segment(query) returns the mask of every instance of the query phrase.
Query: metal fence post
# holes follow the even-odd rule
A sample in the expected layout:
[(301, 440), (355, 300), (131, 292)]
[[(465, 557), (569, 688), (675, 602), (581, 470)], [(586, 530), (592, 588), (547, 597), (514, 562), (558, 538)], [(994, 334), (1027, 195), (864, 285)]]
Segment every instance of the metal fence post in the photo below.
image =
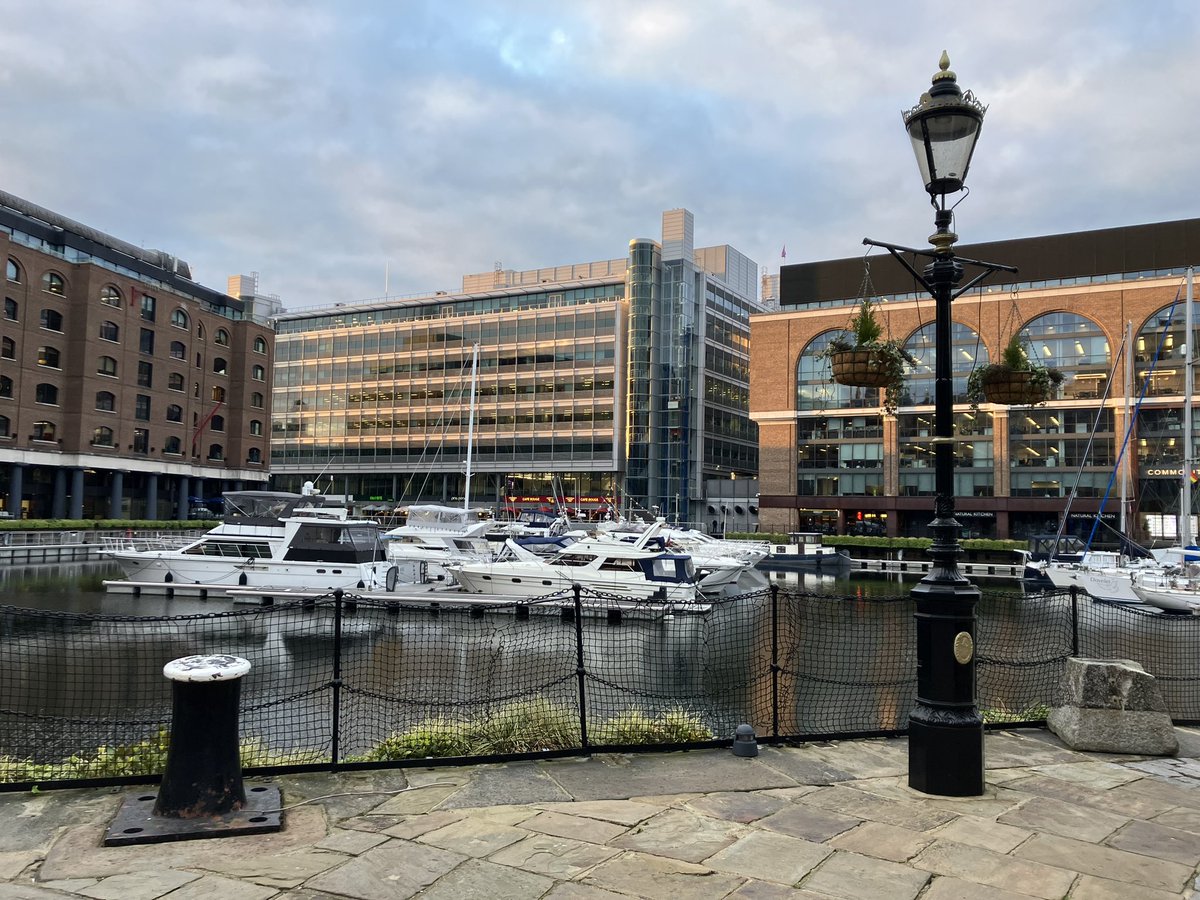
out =
[(334, 624), (332, 670), (332, 723), (331, 746), (331, 766), (338, 766), (340, 758), (340, 705), (342, 685), (341, 670), (342, 637), (343, 633), (343, 589), (334, 589)]
[(587, 728), (586, 693), (586, 674), (583, 641), (581, 587), (579, 583), (575, 583), (572, 588), (574, 603), (574, 613), (576, 640), (577, 662), (576, 670), (578, 690), (581, 745), (582, 749), (587, 750), (590, 745)]
[(771, 700), (772, 722), (772, 737), (779, 737), (779, 709), (778, 686), (780, 668), (778, 662), (778, 598), (779, 588), (777, 584), (772, 584), (770, 588), (771, 610)]
[(1071, 602), (1072, 650), (1072, 657), (1079, 657), (1079, 621), (1078, 588), (1075, 584), (1069, 587)]

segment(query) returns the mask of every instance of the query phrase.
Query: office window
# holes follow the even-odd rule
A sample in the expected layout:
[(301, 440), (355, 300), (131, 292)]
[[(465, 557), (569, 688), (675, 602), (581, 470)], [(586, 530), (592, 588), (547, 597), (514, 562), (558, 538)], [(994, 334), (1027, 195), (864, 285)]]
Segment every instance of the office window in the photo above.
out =
[(11, 399), (13, 396), (13, 382), (11, 378), (7, 376), (0, 375), (0, 398), (6, 398)]
[(215, 344), (224, 346), (229, 344), (229, 333), (224, 329), (218, 329), (214, 339)]
[(8, 281), (18, 283), (22, 281), (20, 266), (12, 258), (8, 258), (6, 266), (6, 277)]
[(260, 448), (251, 448), (248, 452), (247, 461), (248, 463), (257, 464), (261, 463), (262, 459), (262, 454)]
[(179, 373), (170, 373), (168, 377), (168, 390), (177, 391), (181, 392), (185, 390), (185, 381), (183, 375)]
[(249, 427), (251, 436), (261, 436), (263, 433), (263, 423), (259, 420), (251, 420)]
[(139, 344), (139, 349), (142, 354), (153, 355), (154, 349), (154, 342), (155, 334), (153, 330), (144, 328), (140, 329)]
[(223, 460), (223, 445), (215, 443), (210, 445), (207, 458), (210, 460)]
[(101, 323), (99, 329), (99, 339), (115, 342), (119, 342), (120, 327), (115, 323), (107, 320)]
[(185, 311), (177, 308), (172, 312), (171, 323), (173, 326), (181, 328), (188, 328), (189, 324), (189, 318)]
[(40, 321), (41, 327), (47, 330), (58, 332), (63, 332), (63, 317), (61, 313), (55, 310), (49, 309), (42, 309), (40, 315)]
[(0, 339), (0, 358), (9, 359), (15, 359), (15, 343), (10, 337), (4, 337)]
[(182, 342), (176, 341), (172, 341), (170, 345), (170, 354), (171, 358), (182, 360), (186, 358), (186, 347)]
[(33, 425), (31, 438), (36, 441), (52, 441), (56, 440), (56, 427), (55, 423), (48, 421), (37, 421)]
[(147, 362), (138, 362), (138, 369), (137, 382), (138, 386), (148, 388), (152, 387), (152, 375), (153, 367), (151, 363)]
[(213, 415), (210, 420), (210, 427), (213, 432), (225, 432), (225, 421), (223, 416), (219, 415)]
[(114, 377), (117, 375), (117, 362), (114, 358), (106, 356), (101, 356), (98, 362), (98, 374)]
[(135, 404), (135, 418), (142, 421), (149, 421), (151, 410), (151, 398), (147, 395), (137, 394)]
[(114, 432), (112, 428), (105, 426), (101, 426), (94, 429), (91, 444), (94, 446), (113, 447)]
[(141, 307), (141, 318), (146, 321), (155, 322), (156, 308), (156, 298), (150, 295), (143, 294), (141, 298), (140, 309)]
[(106, 391), (100, 391), (96, 393), (95, 408), (100, 411), (115, 411), (115, 396), (112, 392)]
[(213, 360), (213, 367), (212, 371), (216, 374), (223, 375), (227, 375), (227, 362), (224, 358), (218, 357)]
[(267, 353), (267, 341), (261, 336), (257, 336), (254, 341), (253, 348), (255, 353)]
[(18, 304), (13, 298), (5, 298), (4, 303), (4, 318), (11, 321), (17, 321), (19, 308)]
[(119, 290), (113, 286), (107, 285), (102, 288), (100, 294), (100, 299), (103, 304), (119, 308), (123, 306), (122, 296)]
[(43, 346), (38, 348), (38, 354), (37, 365), (52, 368), (60, 368), (60, 353), (56, 348), (48, 346)]
[(258, 392), (251, 393), (250, 402), (250, 407), (258, 409), (264, 408), (264, 397), (262, 393)]
[(265, 368), (260, 365), (254, 365), (252, 368), (252, 379), (258, 381), (265, 381)]
[(183, 410), (181, 406), (177, 404), (172, 404), (167, 407), (166, 414), (167, 421), (174, 422), (183, 422)]
[(65, 295), (65, 283), (63, 279), (59, 274), (52, 272), (47, 272), (43, 277), (43, 290), (60, 296)]
[(148, 453), (149, 447), (149, 429), (135, 428), (133, 434), (133, 452), (143, 454)]
[(181, 441), (179, 437), (175, 436), (171, 436), (166, 439), (164, 446), (164, 453), (174, 455), (181, 455)]
[(35, 389), (35, 401), (40, 404), (53, 405), (58, 405), (58, 386), (48, 383), (38, 383)]

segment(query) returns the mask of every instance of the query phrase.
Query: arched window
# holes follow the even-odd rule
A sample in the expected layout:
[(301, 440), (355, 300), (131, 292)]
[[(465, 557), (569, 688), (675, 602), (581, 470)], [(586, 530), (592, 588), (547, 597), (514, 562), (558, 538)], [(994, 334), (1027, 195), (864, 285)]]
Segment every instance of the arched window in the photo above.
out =
[(33, 424), (32, 435), (32, 439), (36, 441), (52, 441), (56, 440), (56, 427), (55, 423), (48, 421), (38, 421)]
[(22, 281), (21, 273), (21, 269), (18, 263), (9, 257), (6, 264), (6, 277), (8, 281), (18, 283)]
[(251, 420), (249, 424), (250, 434), (253, 436), (261, 436), (263, 433), (263, 423), (259, 420)]
[(200, 398), (200, 383), (198, 382), (194, 382), (193, 389), (193, 396), (196, 400)]
[(101, 289), (100, 296), (101, 302), (106, 305), (119, 308), (123, 306), (122, 296), (119, 290), (115, 287), (111, 285), (106, 285)]
[(267, 350), (267, 341), (261, 336), (256, 336), (253, 345), (254, 352), (266, 354)]
[(202, 322), (197, 322), (197, 338), (202, 341), (205, 339), (205, 330)]
[(214, 374), (227, 375), (227, 361), (221, 357), (216, 357), (213, 361), (213, 366), (212, 370)]
[(58, 332), (63, 332), (63, 317), (61, 313), (52, 309), (42, 309), (40, 315), (40, 321), (41, 327), (47, 330)]
[(172, 404), (167, 406), (166, 415), (167, 421), (174, 422), (182, 422), (183, 418), (183, 410), (181, 406), (177, 404)]
[(60, 368), (60, 353), (56, 348), (48, 346), (43, 346), (38, 348), (38, 352), (37, 365), (52, 368)]
[(1134, 353), (1135, 367), (1134, 380), (1135, 396), (1149, 377), (1146, 393), (1147, 397), (1182, 395), (1184, 387), (1186, 348), (1185, 316), (1180, 303), (1173, 311), (1168, 305), (1150, 316), (1142, 326), (1135, 339)]
[(106, 340), (112, 342), (119, 342), (120, 329), (118, 325), (114, 322), (106, 320), (101, 322), (99, 329), (99, 339)]
[(48, 383), (37, 383), (35, 390), (35, 402), (48, 405), (58, 405), (58, 386)]
[(1097, 324), (1088, 318), (1074, 313), (1056, 312), (1040, 316), (1027, 323), (1021, 331), (1021, 339), (1029, 356), (1045, 366), (1059, 368), (1065, 376), (1060, 395), (1064, 399), (1095, 399), (1103, 396), (1111, 367), (1111, 355), (1107, 337)]
[(91, 444), (97, 446), (109, 447), (113, 446), (113, 441), (114, 433), (112, 428), (105, 426), (100, 426), (94, 429)]
[(224, 388), (219, 386), (214, 386), (211, 391), (211, 395), (213, 402), (224, 402), (226, 398), (226, 392)]
[(252, 379), (258, 381), (265, 381), (265, 368), (260, 365), (254, 365), (252, 368)]
[(252, 408), (260, 409), (264, 407), (264, 397), (262, 393), (258, 392), (251, 393), (250, 404)]
[(0, 398), (7, 398), (11, 399), (13, 396), (13, 382), (11, 378), (0, 374)]
[[(901, 405), (932, 405), (934, 401), (934, 390), (936, 355), (935, 340), (936, 324), (931, 322), (914, 332), (904, 344), (904, 348), (917, 362), (915, 366), (908, 367), (905, 383), (905, 392)], [(972, 370), (977, 366), (986, 366), (989, 362), (989, 352), (977, 333), (968, 326), (954, 321), (951, 333), (951, 350), (954, 402), (967, 403), (966, 391), (968, 379)]]
[(15, 359), (15, 342), (10, 338), (7, 336), (0, 338), (0, 358), (9, 359)]
[(166, 439), (164, 446), (164, 453), (174, 455), (181, 455), (181, 439), (177, 436), (171, 436)]
[(171, 321), (171, 325), (181, 328), (188, 328), (189, 324), (189, 318), (185, 311), (177, 308), (172, 312)]
[(97, 391), (95, 401), (95, 408), (100, 411), (115, 411), (115, 396), (112, 392), (106, 391)]
[(225, 420), (223, 416), (219, 415), (212, 415), (210, 422), (210, 427), (213, 432), (219, 432), (223, 433), (225, 430)]
[(11, 321), (18, 321), (19, 304), (14, 299), (6, 297), (4, 301), (4, 318)]
[(229, 333), (224, 329), (222, 328), (217, 330), (214, 340), (215, 345), (229, 345)]
[(210, 445), (207, 458), (210, 460), (223, 460), (223, 445), (216, 443)]
[(247, 462), (253, 464), (260, 464), (262, 461), (262, 451), (258, 448), (252, 448), (248, 451)]
[(0, 416), (0, 437), (11, 437), (11, 426), (9, 418), (5, 416)]
[(182, 360), (186, 358), (186, 346), (181, 341), (172, 341), (170, 345), (170, 357), (173, 358)]
[(179, 373), (170, 373), (168, 377), (168, 384), (167, 386), (169, 390), (181, 392), (185, 390), (185, 381), (183, 375)]
[(116, 377), (117, 373), (117, 362), (114, 358), (107, 356), (100, 356), (98, 363), (98, 374), (112, 377)]
[(43, 290), (61, 296), (65, 295), (65, 282), (60, 274), (53, 272), (47, 272), (43, 277)]
[(830, 364), (824, 353), (830, 340), (843, 334), (841, 329), (823, 332), (814, 337), (801, 353), (796, 369), (796, 407), (798, 411), (824, 410), (835, 408), (865, 408), (880, 407), (881, 401), (879, 388), (850, 387), (832, 382)]

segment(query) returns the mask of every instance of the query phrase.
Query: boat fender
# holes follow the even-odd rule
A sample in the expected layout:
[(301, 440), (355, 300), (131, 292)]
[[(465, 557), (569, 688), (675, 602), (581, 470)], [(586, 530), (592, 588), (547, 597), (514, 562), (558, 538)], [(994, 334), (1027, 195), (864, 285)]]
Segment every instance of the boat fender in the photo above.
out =
[(248, 580), (246, 572), (240, 573), (238, 582), (240, 586), (244, 586), (248, 584)]
[(385, 578), (385, 584), (387, 592), (393, 592), (396, 588), (399, 574), (398, 567), (392, 565), (387, 571)]

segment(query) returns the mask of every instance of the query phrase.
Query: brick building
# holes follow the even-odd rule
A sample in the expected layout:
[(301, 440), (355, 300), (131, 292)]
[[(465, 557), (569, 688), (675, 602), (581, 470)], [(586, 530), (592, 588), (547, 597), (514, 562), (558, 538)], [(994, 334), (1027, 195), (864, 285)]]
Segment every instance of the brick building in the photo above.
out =
[[(1184, 221), (958, 247), (959, 256), (1019, 266), (1019, 274), (962, 295), (953, 305), (956, 513), (968, 537), (1021, 537), (1055, 528), (1065, 513), (1070, 530), (1086, 533), (1099, 510), (1113, 526), (1121, 519), (1120, 482), (1127, 476), (1127, 526), (1144, 539), (1174, 534), (1180, 478), (1195, 465), (1196, 453), (1185, 450), (1181, 427), (1184, 397), (1184, 273), (1200, 255), (1200, 220)], [(760, 433), (760, 520), (762, 529), (922, 536), (931, 518), (934, 489), (933, 444), (934, 304), (899, 264), (885, 255), (872, 257), (867, 278), (862, 257), (784, 267), (781, 272), (781, 312), (756, 315), (751, 320), (751, 413)], [(878, 298), (886, 337), (902, 341), (919, 363), (909, 371), (904, 401), (895, 416), (883, 415), (878, 391), (831, 384), (827, 362), (819, 353), (843, 329), (864, 293)], [(971, 368), (996, 360), (1014, 330), (1043, 363), (1061, 368), (1067, 376), (1056, 397), (1037, 407), (968, 406), (964, 395)], [(1132, 390), (1127, 413), (1123, 346), (1127, 329), (1132, 331)]]
[(0, 320), (0, 513), (15, 517), (124, 518), (187, 518), (193, 505), (218, 496), (224, 488), (265, 483), (270, 421), (269, 387), (272, 375), (273, 335), (268, 324), (254, 319), (254, 304), (192, 282), (187, 263), (160, 251), (144, 250), (8, 194), (0, 193), (0, 254), (6, 261), (3, 316)]

